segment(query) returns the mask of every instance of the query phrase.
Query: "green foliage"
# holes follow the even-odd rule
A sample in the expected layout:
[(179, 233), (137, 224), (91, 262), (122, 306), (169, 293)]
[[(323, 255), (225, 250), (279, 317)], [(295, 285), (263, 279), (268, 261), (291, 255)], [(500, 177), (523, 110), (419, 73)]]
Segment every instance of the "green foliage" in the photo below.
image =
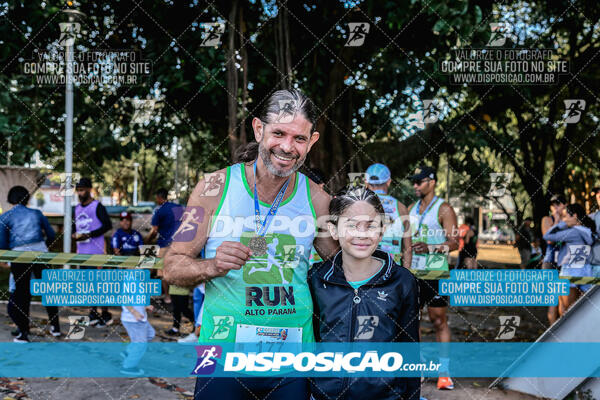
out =
[[(355, 8), (340, 0), (291, 2), (269, 1), (241, 1), (206, 3), (190, 1), (150, 2), (135, 5), (119, 1), (75, 3), (75, 7), (86, 14), (77, 43), (78, 49), (135, 49), (152, 62), (152, 77), (138, 86), (101, 89), (81, 86), (75, 89), (74, 158), (75, 170), (121, 192), (125, 202), (131, 198), (132, 164), (136, 161), (147, 166), (140, 172), (142, 199), (148, 199), (156, 186), (174, 187), (174, 137), (180, 142), (179, 186), (187, 197), (201, 174), (230, 164), (228, 121), (234, 117), (236, 135), (244, 127), (249, 141), (253, 139), (250, 121), (270, 93), (288, 84), (281, 63), (286, 47), (278, 33), (286, 25), (293, 81), (313, 98), (319, 109), (321, 138), (307, 160), (332, 177), (332, 189), (344, 185), (347, 172), (360, 171), (373, 162), (387, 162), (396, 178), (392, 190), (409, 203), (412, 191), (405, 178), (421, 161), (438, 167), (441, 159), (448, 159), (452, 183), (451, 194), (478, 197), (488, 191), (490, 172), (514, 172), (515, 178), (511, 187), (520, 213), (546, 213), (548, 196), (574, 186), (570, 192), (581, 202), (586, 185), (598, 178), (598, 137), (595, 133), (597, 122), (598, 63), (593, 60), (600, 44), (596, 24), (600, 11), (592, 2), (572, 4), (567, 1), (519, 1), (506, 5), (489, 1), (359, 1)], [(24, 164), (38, 150), (43, 159), (62, 171), (64, 152), (64, 87), (37, 86), (21, 76), (22, 61), (33, 58), (35, 50), (56, 46), (64, 3), (54, 0), (39, 2), (11, 1), (4, 16), (8, 23), (0, 25), (0, 56), (5, 62), (0, 74), (0, 124), (4, 137), (12, 137), (13, 163)], [(572, 73), (553, 86), (486, 85), (465, 87), (450, 84), (448, 76), (439, 72), (439, 61), (450, 58), (452, 50), (463, 46), (484, 47), (490, 36), (489, 22), (511, 22), (520, 38), (519, 47), (556, 48), (570, 63)], [(442, 98), (447, 105), (442, 120), (423, 131), (408, 127), (407, 118), (421, 108), (423, 98)], [(564, 110), (563, 99), (582, 98), (587, 100), (586, 118), (568, 129), (558, 123)], [(227, 22), (221, 46), (215, 48), (201, 47), (202, 22)], [(153, 119), (141, 125), (132, 123), (132, 98), (158, 100)], [(362, 47), (345, 47), (348, 22), (369, 21), (371, 29)], [(234, 54), (237, 91), (231, 94), (227, 68), (230, 55)], [(242, 108), (243, 72), (247, 73), (247, 108)], [(238, 108), (233, 116), (228, 113), (228, 102), (232, 97)], [(228, 32), (236, 33), (235, 49), (229, 49)], [(238, 7), (235, 21), (227, 21), (235, 3)], [(0, 148), (0, 158), (5, 158), (8, 149), (6, 140)]]

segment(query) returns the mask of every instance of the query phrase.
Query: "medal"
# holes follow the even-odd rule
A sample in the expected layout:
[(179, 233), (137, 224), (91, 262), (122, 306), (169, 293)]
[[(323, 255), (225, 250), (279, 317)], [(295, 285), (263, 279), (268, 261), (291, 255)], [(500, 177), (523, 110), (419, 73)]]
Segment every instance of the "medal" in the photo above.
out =
[(255, 236), (250, 239), (248, 246), (252, 251), (254, 255), (258, 256), (262, 256), (266, 255), (267, 251), (267, 243), (266, 239), (262, 236)]
[(254, 194), (255, 218), (255, 223), (256, 225), (255, 230), (256, 234), (249, 241), (248, 246), (256, 256), (263, 256), (267, 254), (267, 241), (264, 237), (272, 220), (275, 216), (289, 184), (290, 178), (288, 178), (276, 196), (270, 209), (261, 224), (260, 210), (256, 180), (256, 163), (255, 161), (253, 166), (254, 180)]

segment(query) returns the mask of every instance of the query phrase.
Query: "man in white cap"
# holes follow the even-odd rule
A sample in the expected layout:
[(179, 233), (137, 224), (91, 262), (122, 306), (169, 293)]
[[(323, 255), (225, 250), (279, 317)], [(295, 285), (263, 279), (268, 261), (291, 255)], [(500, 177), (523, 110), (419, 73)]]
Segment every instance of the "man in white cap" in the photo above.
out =
[(380, 249), (391, 254), (397, 263), (409, 269), (412, 261), (412, 241), (410, 233), (410, 225), (407, 208), (395, 198), (387, 193), (391, 184), (391, 173), (388, 167), (383, 164), (377, 163), (368, 167), (366, 174), (366, 179), (367, 187), (378, 195), (380, 199), (386, 214), (387, 226), (382, 240), (379, 245)]

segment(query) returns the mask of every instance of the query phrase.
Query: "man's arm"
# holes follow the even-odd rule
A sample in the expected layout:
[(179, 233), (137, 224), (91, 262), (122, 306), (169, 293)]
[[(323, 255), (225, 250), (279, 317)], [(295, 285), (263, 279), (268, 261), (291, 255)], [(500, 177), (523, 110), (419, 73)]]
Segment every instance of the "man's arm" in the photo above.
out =
[(137, 321), (142, 321), (143, 319), (143, 315), (141, 314), (131, 306), (125, 306), (128, 311), (132, 314)]
[(327, 227), (327, 217), (329, 213), (329, 205), (331, 198), (326, 192), (313, 182), (309, 180), (311, 198), (317, 219), (317, 235), (314, 240), (314, 248), (324, 261), (334, 256), (339, 250), (339, 243), (332, 238)]
[(119, 255), (120, 255), (120, 249), (119, 242), (118, 231), (114, 233), (111, 239), (111, 247), (113, 248), (114, 254)]
[(446, 234), (446, 241), (440, 245), (444, 246), (448, 246), (448, 251), (450, 252), (458, 249), (459, 245), (458, 240), (457, 217), (452, 207), (447, 203), (443, 203), (440, 207), (439, 216), (441, 224)]
[(553, 225), (552, 218), (549, 216), (545, 216), (542, 218), (541, 225), (541, 232), (543, 236)]
[(402, 265), (407, 268), (411, 269), (412, 259), (412, 240), (410, 228), (410, 222), (409, 218), (408, 209), (401, 203), (397, 201), (397, 208), (404, 228), (403, 232), (402, 241)]
[(465, 243), (471, 240), (471, 238), (473, 238), (475, 233), (474, 232), (472, 229), (469, 229), (466, 234), (464, 240), (465, 238)]
[(99, 203), (96, 209), (96, 215), (102, 224), (102, 226), (97, 229), (90, 232), (89, 235), (91, 237), (95, 237), (100, 236), (112, 229), (112, 224), (109, 216), (107, 212), (105, 207), (100, 203)]
[[(184, 287), (192, 287), (216, 277), (224, 276), (232, 269), (240, 269), (247, 262), (251, 255), (250, 249), (238, 242), (225, 241), (217, 248), (215, 258), (197, 259), (199, 253), (205, 245), (208, 238), (211, 219), (223, 194), (226, 185), (222, 185), (217, 196), (205, 196), (205, 182), (203, 178), (197, 185), (189, 199), (187, 209), (189, 210), (193, 207), (202, 208), (204, 217), (197, 226), (197, 230), (193, 239), (189, 241), (183, 241), (177, 240), (178, 232), (174, 233), (174, 240), (165, 256), (164, 263), (164, 279), (171, 284)], [(219, 172), (225, 174), (225, 170)]]
[(148, 243), (152, 242), (152, 241), (156, 236), (158, 232), (158, 226), (153, 224), (150, 232), (148, 236), (146, 237), (145, 242)]
[(0, 249), (3, 249), (10, 250), (9, 243), (9, 229), (4, 218), (0, 218)]

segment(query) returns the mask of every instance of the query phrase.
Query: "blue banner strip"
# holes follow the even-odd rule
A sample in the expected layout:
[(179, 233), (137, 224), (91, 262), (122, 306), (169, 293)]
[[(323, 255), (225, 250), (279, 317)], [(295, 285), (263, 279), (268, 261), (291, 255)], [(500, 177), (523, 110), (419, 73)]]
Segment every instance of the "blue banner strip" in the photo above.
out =
[(439, 376), (438, 369), (430, 367), (438, 365), (440, 356), (450, 358), (449, 373), (453, 377), (600, 377), (600, 343), (425, 343), (419, 344), (397, 343), (327, 343), (305, 344), (302, 348), (265, 344), (260, 345), (246, 344), (242, 346), (232, 344), (124, 343), (0, 343), (0, 377), (118, 377), (131, 376), (122, 372), (125, 360), (139, 359), (138, 367), (144, 371), (140, 376), (169, 377), (209, 376), (214, 377), (285, 376), (323, 377), (340, 376), (364, 377), (373, 376)]

